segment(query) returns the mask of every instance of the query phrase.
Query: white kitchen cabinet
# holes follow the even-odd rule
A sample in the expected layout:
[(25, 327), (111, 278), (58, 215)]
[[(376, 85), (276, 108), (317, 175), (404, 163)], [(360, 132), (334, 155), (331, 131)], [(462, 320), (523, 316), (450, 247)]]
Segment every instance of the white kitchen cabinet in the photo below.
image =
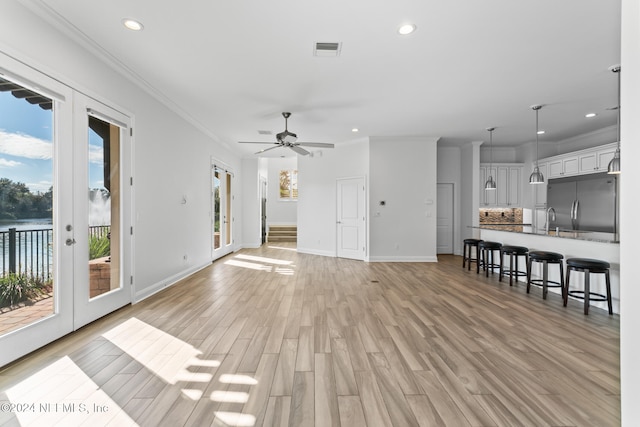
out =
[(480, 170), (481, 193), (480, 200), (481, 206), (492, 207), (520, 207), (522, 204), (522, 188), (523, 164), (496, 164), (491, 170), (491, 174), (496, 182), (497, 190), (489, 191), (484, 190), (484, 185), (488, 176), (488, 165), (481, 165)]
[(544, 177), (550, 179), (566, 177), (567, 176), (606, 172), (609, 162), (614, 156), (617, 147), (617, 143), (613, 143), (602, 146), (578, 151), (539, 160), (540, 164), (545, 163), (548, 165), (548, 174)]
[(480, 165), (480, 207), (492, 207), (496, 206), (496, 196), (497, 190), (485, 190), (485, 184), (490, 174), (496, 181), (496, 168), (494, 167), (489, 170), (489, 166)]
[(566, 176), (570, 176), (575, 175), (579, 173), (579, 160), (578, 156), (565, 156), (548, 161), (549, 173), (549, 178), (558, 178)]
[[(545, 163), (538, 163), (539, 169), (543, 175), (545, 182), (541, 184), (527, 184), (534, 188), (535, 204), (536, 207), (542, 207), (546, 206), (547, 198), (547, 185), (549, 176), (548, 173), (548, 163), (544, 162)], [(528, 183), (528, 176), (527, 181)]]

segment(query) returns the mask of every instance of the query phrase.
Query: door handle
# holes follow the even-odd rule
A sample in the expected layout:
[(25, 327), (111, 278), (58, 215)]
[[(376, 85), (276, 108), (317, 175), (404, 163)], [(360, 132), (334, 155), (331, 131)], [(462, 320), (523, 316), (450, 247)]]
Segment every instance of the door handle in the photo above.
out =
[(66, 238), (65, 245), (67, 246), (71, 246), (75, 244), (76, 243), (75, 239), (68, 238), (67, 240)]

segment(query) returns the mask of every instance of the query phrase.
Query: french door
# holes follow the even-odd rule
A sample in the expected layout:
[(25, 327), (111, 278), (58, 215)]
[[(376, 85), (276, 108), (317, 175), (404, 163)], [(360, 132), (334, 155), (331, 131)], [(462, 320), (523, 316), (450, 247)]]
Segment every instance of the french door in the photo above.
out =
[(212, 259), (215, 260), (233, 251), (233, 172), (227, 167), (221, 166), (219, 162), (213, 161), (211, 169), (212, 191)]
[[(130, 302), (131, 298), (127, 278), (131, 276), (131, 262), (125, 254), (131, 254), (130, 220), (130, 187), (125, 177), (130, 177), (129, 118), (0, 53), (0, 165), (0, 256), (0, 367)], [(94, 292), (97, 276), (101, 279), (99, 294)], [(95, 263), (102, 263), (96, 275)], [(23, 292), (14, 292), (20, 286)]]
[(130, 221), (131, 184), (130, 179), (130, 120), (127, 116), (101, 103), (78, 93), (74, 93), (74, 181), (73, 185), (74, 199), (74, 212), (73, 221), (69, 221), (65, 229), (71, 228), (71, 237), (64, 242), (73, 246), (74, 252), (74, 328), (78, 328), (131, 302), (131, 263), (129, 258), (132, 232)]

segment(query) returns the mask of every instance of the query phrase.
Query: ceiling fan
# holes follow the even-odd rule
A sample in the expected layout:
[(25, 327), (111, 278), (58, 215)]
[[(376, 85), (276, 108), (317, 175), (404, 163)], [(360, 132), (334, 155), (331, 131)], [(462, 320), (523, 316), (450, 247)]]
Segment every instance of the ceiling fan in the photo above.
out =
[(334, 148), (334, 144), (328, 143), (301, 142), (297, 142), (297, 135), (289, 131), (287, 127), (287, 121), (291, 114), (290, 112), (282, 112), (282, 114), (285, 119), (285, 130), (277, 134), (276, 135), (277, 142), (271, 143), (264, 142), (238, 141), (241, 143), (276, 144), (272, 147), (263, 149), (254, 154), (260, 154), (273, 149), (283, 147), (287, 147), (299, 154), (304, 155), (310, 155), (309, 151), (305, 150), (302, 146), (311, 147)]

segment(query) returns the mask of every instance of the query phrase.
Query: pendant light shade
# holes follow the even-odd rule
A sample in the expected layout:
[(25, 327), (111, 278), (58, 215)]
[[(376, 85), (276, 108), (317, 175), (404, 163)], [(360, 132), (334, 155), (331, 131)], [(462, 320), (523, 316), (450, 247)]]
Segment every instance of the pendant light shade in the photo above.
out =
[(534, 105), (531, 107), (536, 113), (536, 161), (534, 169), (532, 173), (529, 178), (529, 184), (544, 184), (544, 175), (540, 172), (538, 164), (539, 157), (538, 150), (539, 141), (538, 140), (539, 131), (538, 126), (539, 123), (538, 118), (538, 113), (542, 106), (543, 105)]
[(497, 186), (496, 183), (491, 174), (492, 166), (492, 132), (496, 129), (493, 127), (489, 128), (486, 129), (490, 132), (490, 160), (489, 175), (484, 187), (486, 191), (487, 190), (496, 190)]
[(621, 85), (620, 81), (621, 73), (621, 66), (614, 66), (609, 69), (618, 75), (618, 104), (617, 108), (618, 114), (617, 123), (617, 127), (618, 145), (613, 158), (608, 165), (608, 174), (621, 174), (620, 153), (620, 134), (621, 101), (620, 91)]

